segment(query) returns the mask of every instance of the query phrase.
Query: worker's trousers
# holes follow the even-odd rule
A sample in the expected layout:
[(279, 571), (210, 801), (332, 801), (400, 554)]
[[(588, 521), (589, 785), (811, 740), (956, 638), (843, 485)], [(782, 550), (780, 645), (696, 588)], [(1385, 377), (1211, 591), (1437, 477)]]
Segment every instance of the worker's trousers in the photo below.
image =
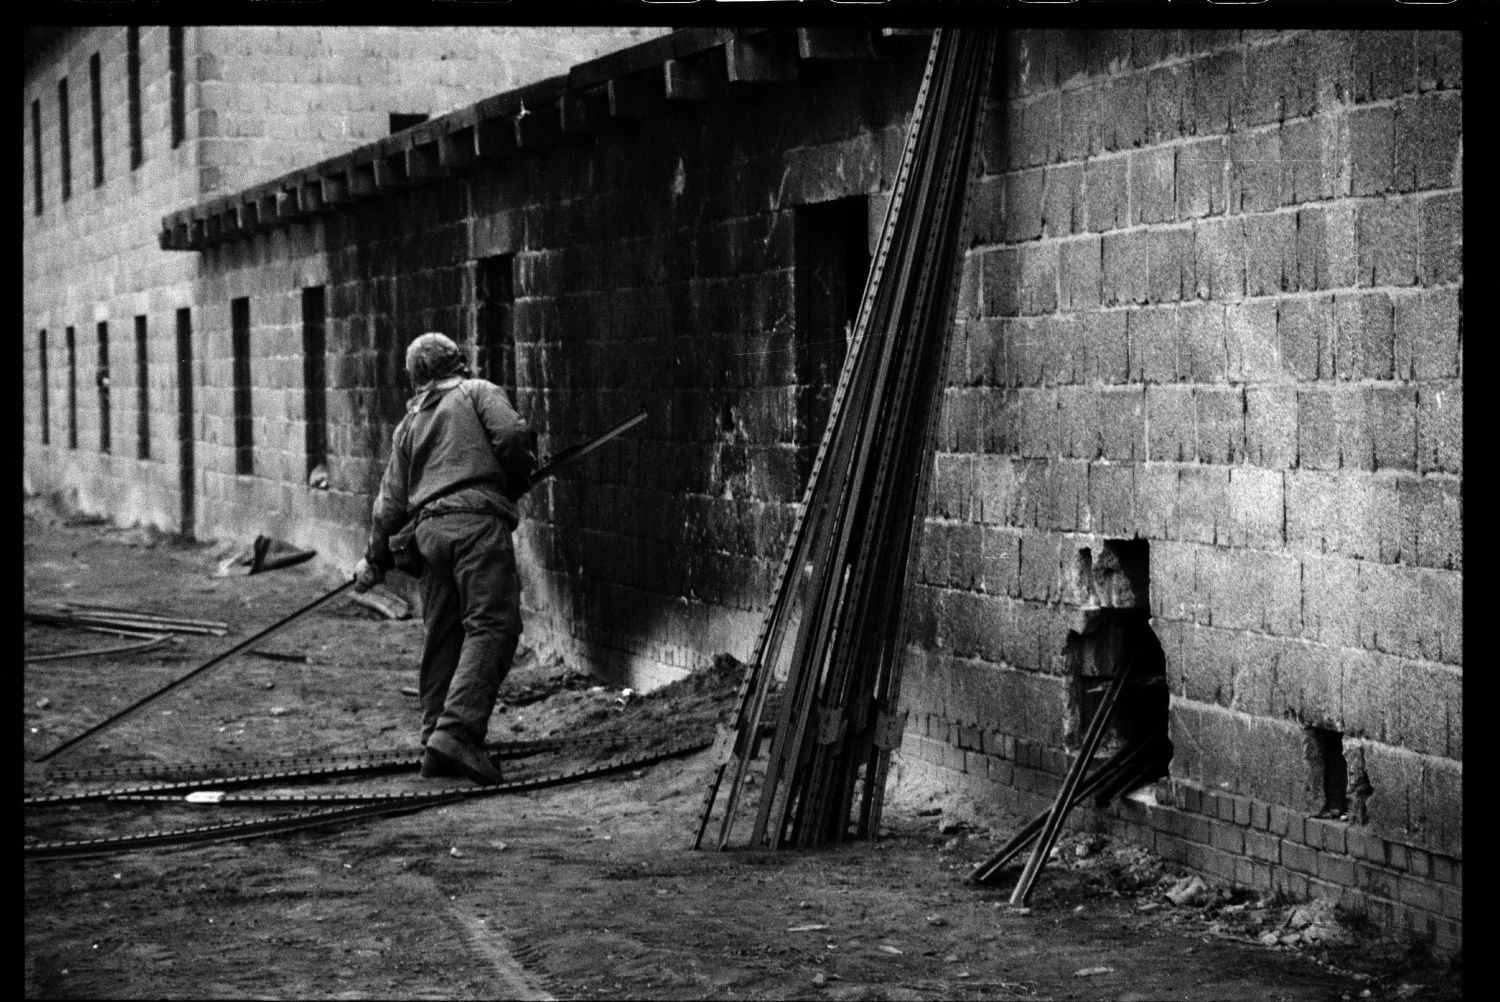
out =
[(500, 686), (512, 665), (521, 631), (520, 585), (510, 531), (498, 516), (471, 512), (453, 512), (423, 519), (416, 528), (417, 545), (427, 565), (420, 579), (425, 629), (419, 682), (423, 744), (434, 730), (443, 730), (464, 743), (483, 744)]

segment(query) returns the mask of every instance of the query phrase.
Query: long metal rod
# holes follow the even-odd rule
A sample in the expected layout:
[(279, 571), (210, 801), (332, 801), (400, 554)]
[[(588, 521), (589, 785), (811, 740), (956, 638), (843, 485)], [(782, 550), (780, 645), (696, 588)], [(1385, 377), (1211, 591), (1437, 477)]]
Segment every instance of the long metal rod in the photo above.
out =
[(1067, 772), (1047, 819), (1046, 823), (1010, 899), (1011, 905), (1024, 905), (1040, 870), (1057, 839), (1063, 822), (1071, 808), (1073, 794), (1102, 738), (1105, 724), (1113, 712), (1115, 704), (1127, 678), (1134, 672), (1137, 657), (1133, 656), (1113, 677), (1096, 712), (1091, 720), (1078, 755)]
[(565, 449), (549, 462), (532, 473), (530, 481), (533, 485), (551, 477), (567, 466), (581, 459), (624, 432), (647, 418), (647, 409), (643, 406), (636, 413), (612, 426), (594, 438)]
[(355, 581), (351, 579), (221, 654), (146, 696), (101, 722), (39, 756), (35, 761), (45, 762), (67, 752), (89, 738), (115, 726), (138, 713), (157, 700), (192, 680), (281, 631), (302, 617), (330, 602), (353, 586)]

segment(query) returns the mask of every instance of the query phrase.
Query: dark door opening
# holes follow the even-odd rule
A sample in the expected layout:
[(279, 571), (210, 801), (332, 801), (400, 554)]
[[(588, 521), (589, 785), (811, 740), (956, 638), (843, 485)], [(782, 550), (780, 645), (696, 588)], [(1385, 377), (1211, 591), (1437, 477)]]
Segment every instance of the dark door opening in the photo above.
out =
[(328, 488), (328, 460), (326, 328), (326, 302), (324, 286), (304, 287), (302, 294), (304, 402), (306, 474), (310, 486), (320, 489)]
[(476, 326), (479, 369), (485, 379), (506, 389), (514, 404), (517, 380), (514, 326), (514, 254), (502, 254), (478, 260), (476, 270)]
[(795, 352), (797, 476), (805, 484), (827, 421), (870, 268), (868, 199), (862, 195), (797, 208), (795, 217), (794, 270), (798, 341)]
[(107, 322), (98, 322), (97, 327), (98, 364), (96, 375), (96, 384), (98, 393), (99, 447), (100, 453), (111, 453), (110, 373), (109, 331)]
[(181, 535), (188, 539), (194, 538), (195, 522), (195, 455), (193, 425), (194, 396), (193, 389), (193, 358), (191, 313), (189, 307), (177, 310), (176, 330), (179, 467), (179, 487), (181, 514)]
[(236, 473), (240, 475), (254, 474), (254, 423), (252, 409), (250, 301), (247, 296), (231, 300), (231, 325), (233, 365), (233, 384), (234, 444)]

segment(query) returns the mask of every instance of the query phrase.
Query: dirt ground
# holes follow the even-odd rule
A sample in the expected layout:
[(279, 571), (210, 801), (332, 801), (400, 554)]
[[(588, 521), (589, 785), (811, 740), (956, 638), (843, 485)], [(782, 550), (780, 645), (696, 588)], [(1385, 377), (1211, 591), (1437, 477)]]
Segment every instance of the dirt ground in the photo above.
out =
[[(689, 843), (713, 759), (707, 750), (606, 777), (294, 833), (191, 847), (142, 849), (96, 858), (25, 861), (25, 992), (27, 998), (1002, 999), (1461, 999), (1460, 969), (1376, 936), (1355, 917), (1196, 884), (1141, 850), (1087, 833), (1071, 833), (1042, 875), (1028, 911), (1010, 909), (1007, 890), (964, 884), (969, 868), (993, 853), (1025, 819), (987, 818), (899, 789), (890, 797), (880, 839), (814, 851), (692, 851)], [(329, 590), (340, 578), (315, 562), (251, 577), (231, 559), (249, 540), (189, 545), (146, 530), (109, 527), (32, 497), (25, 501), (25, 601), (28, 609), (88, 601), (230, 623), (227, 637), (177, 635), (170, 645), (135, 654), (27, 663), (23, 679), (27, 797), (85, 788), (51, 778), (33, 759)], [(416, 747), (415, 667), (421, 627), (340, 598), (261, 646), (282, 659), (241, 655), (47, 764), (57, 769), (222, 761)], [(525, 647), (492, 722), (491, 739), (537, 738), (611, 729), (631, 751), (664, 733), (708, 733), (733, 704), (733, 665), (644, 697), (598, 684), (583, 666)], [(267, 808), (177, 803), (28, 805), (24, 818), (27, 843), (170, 829), (264, 815)], [(26, 655), (117, 645), (118, 637), (27, 623)], [(413, 772), (367, 778), (338, 788), (420, 790), (465, 783), (421, 779)], [(542, 756), (505, 761), (508, 779), (553, 772), (567, 763)]]

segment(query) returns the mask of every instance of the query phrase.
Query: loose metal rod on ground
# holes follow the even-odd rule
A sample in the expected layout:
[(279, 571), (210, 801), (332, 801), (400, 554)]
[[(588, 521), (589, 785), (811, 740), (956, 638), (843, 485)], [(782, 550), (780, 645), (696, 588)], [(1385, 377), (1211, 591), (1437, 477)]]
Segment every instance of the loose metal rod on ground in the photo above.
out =
[(65, 753), (84, 741), (130, 718), (152, 703), (190, 681), (276, 634), (301, 618), (335, 599), (352, 587), (355, 582), (351, 579), (207, 662), (146, 696), (101, 722), (39, 756), (35, 761), (45, 762)]

